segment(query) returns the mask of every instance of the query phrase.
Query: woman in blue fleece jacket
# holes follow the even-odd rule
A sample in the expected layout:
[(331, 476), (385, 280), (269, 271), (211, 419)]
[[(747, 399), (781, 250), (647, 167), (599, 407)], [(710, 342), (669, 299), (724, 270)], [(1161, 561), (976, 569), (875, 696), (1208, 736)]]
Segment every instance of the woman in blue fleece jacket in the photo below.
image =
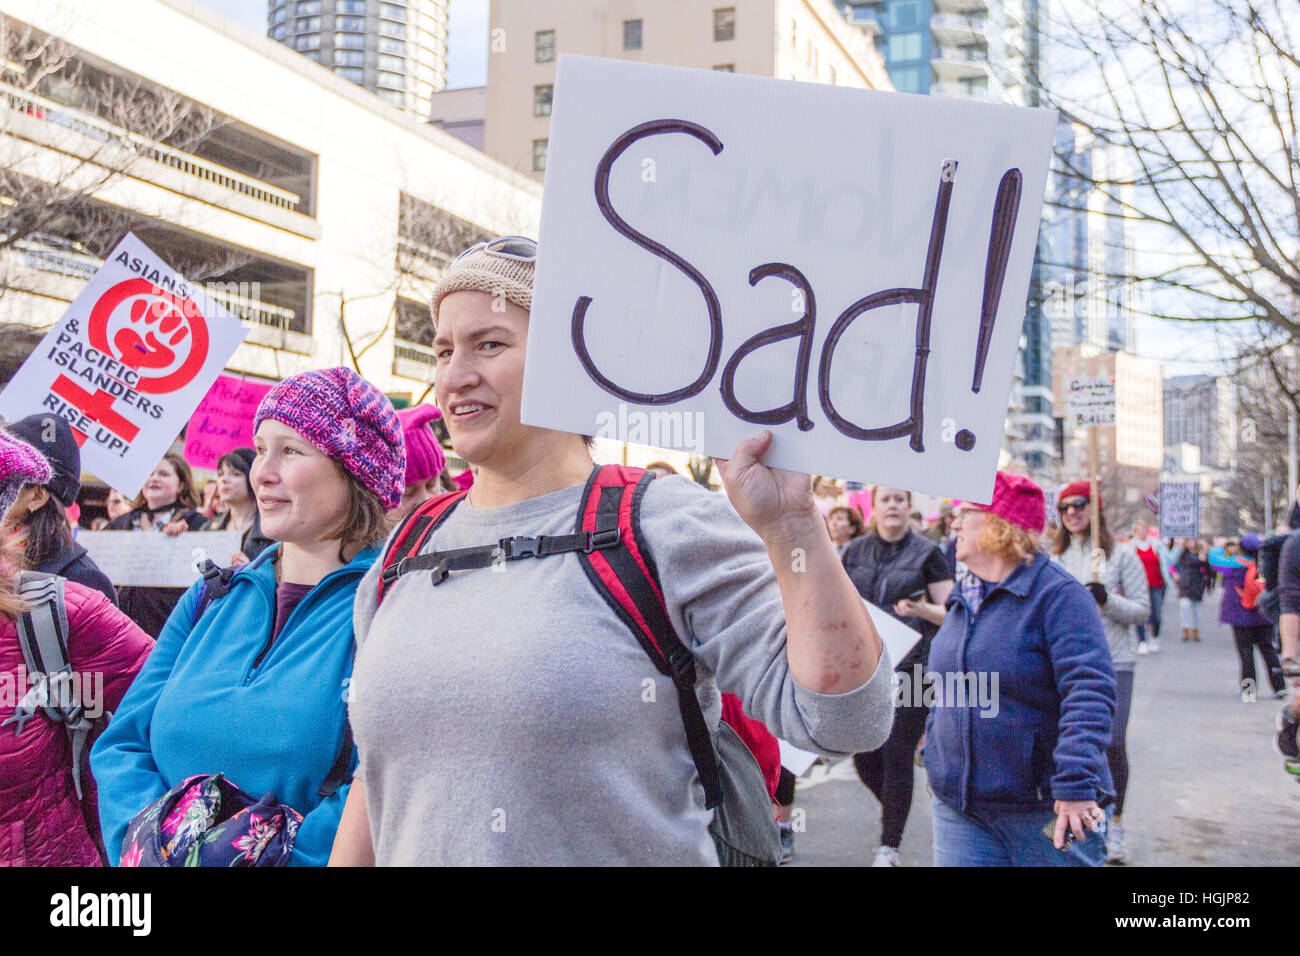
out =
[(346, 700), (353, 659), (353, 603), (358, 583), (378, 555), (377, 544), (387, 529), (385, 510), (398, 504), (404, 486), (405, 450), (400, 425), (388, 398), (348, 369), (338, 368), (295, 375), (268, 393), (255, 417), (256, 456), (250, 473), (265, 535), (278, 542), (232, 576), (228, 593), (211, 601), (196, 622), (203, 583), (190, 587), (170, 617), (154, 649), (92, 753), (90, 762), (99, 786), (99, 809), (108, 857), (117, 862), (128, 824), (140, 811), (190, 775), (219, 773), (255, 798), (270, 793), (303, 815), (289, 865), (325, 865), (350, 785), (323, 799), (317, 792), (345, 745)]
[(925, 761), (933, 802), (934, 858), (938, 866), (1098, 866), (1106, 859), (1102, 806), (1114, 797), (1106, 756), (1116, 699), (1116, 680), (1096, 603), (1087, 590), (1036, 546), (1046, 516), (1042, 491), (1025, 477), (998, 473), (991, 506), (964, 505), (955, 524), (958, 559), (968, 565), (948, 601), (949, 612), (931, 647), (929, 666), (939, 685), (927, 723)]

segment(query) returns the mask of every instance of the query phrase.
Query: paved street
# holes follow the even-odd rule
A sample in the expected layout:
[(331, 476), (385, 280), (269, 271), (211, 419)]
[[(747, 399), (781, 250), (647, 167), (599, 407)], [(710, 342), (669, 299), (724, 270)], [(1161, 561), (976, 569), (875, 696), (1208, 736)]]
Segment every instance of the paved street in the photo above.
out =
[[(1131, 775), (1125, 815), (1131, 866), (1296, 866), (1300, 860), (1300, 786), (1281, 770), (1281, 759), (1272, 748), (1272, 734), (1280, 703), (1270, 698), (1258, 659), (1264, 689), (1257, 704), (1241, 704), (1237, 694), (1238, 665), (1230, 629), (1217, 623), (1218, 590), (1202, 608), (1201, 644), (1181, 644), (1176, 598), (1167, 600), (1162, 651), (1139, 659), (1128, 739)], [(797, 835), (795, 865), (868, 865), (879, 838), (879, 805), (845, 762), (836, 767), (830, 779), (797, 791), (796, 806), (805, 809), (807, 831)], [(913, 807), (900, 851), (904, 866), (931, 865), (931, 819), (925, 772), (917, 767)]]

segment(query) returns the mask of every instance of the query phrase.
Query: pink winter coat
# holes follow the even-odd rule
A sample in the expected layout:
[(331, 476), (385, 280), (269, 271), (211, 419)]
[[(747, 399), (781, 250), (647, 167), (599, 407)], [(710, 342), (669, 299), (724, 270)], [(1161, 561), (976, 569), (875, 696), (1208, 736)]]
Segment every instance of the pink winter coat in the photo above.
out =
[[(71, 745), (66, 730), (39, 711), (26, 722), (21, 733), (15, 735), (15, 724), (0, 727), (0, 866), (99, 866), (96, 791), (89, 770), (90, 739), (86, 744), (82, 764), (84, 802), (77, 799), (71, 772)], [(154, 646), (154, 641), (100, 592), (69, 581), (65, 591), (69, 625), (68, 656), (73, 670), (83, 675), (102, 674), (102, 712), (114, 712)], [(26, 691), (25, 664), (15, 623), (0, 614), (0, 723), (13, 715), (17, 703)], [(83, 694), (94, 693), (95, 677), (83, 678)]]

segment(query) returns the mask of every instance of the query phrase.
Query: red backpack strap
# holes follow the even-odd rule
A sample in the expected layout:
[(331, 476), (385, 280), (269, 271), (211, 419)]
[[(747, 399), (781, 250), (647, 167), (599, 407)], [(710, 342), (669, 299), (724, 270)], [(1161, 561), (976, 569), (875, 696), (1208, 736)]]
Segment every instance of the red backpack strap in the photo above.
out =
[(656, 566), (641, 533), (639, 517), (642, 498), (654, 475), (636, 467), (607, 465), (595, 468), (586, 485), (576, 530), (594, 533), (620, 529), (618, 546), (577, 555), (590, 581), (614, 612), (627, 625), (659, 671), (673, 680), (690, 750), (706, 794), (706, 807), (712, 809), (722, 802), (722, 789), (716, 751), (694, 689), (696, 677), (694, 657), (681, 641), (672, 624), (664, 602)]
[(402, 573), (401, 563), (404, 559), (418, 554), (430, 535), (445, 519), (457, 503), (469, 493), (467, 489), (435, 496), (425, 501), (404, 518), (383, 555), (378, 586), (378, 600), (381, 604), (387, 591)]

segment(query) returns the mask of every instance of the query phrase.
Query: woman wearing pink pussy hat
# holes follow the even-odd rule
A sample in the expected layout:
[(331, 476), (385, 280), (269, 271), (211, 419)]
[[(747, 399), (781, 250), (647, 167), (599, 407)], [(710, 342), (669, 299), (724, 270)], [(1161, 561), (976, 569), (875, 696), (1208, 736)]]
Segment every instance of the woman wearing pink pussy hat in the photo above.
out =
[[(75, 751), (68, 729), (48, 716), (43, 703), (51, 697), (36, 668), (54, 669), (40, 653), (40, 620), (49, 621), (49, 604), (34, 606), (19, 600), (17, 575), (25, 558), (22, 544), (13, 533), (28, 511), (15, 503), (21, 491), (51, 483), (52, 467), (37, 450), (0, 430), (0, 533), (7, 540), (0, 561), (0, 684), (17, 692), (0, 696), (0, 779), (3, 790), (0, 812), (0, 866), (100, 866), (95, 787), (82, 752)], [(62, 586), (67, 623), (62, 651), (74, 677), (69, 686), (93, 726), (86, 731), (89, 739), (100, 730), (105, 714), (116, 709), (155, 644), (151, 638), (95, 588), (51, 576), (57, 588)], [(23, 646), (16, 621), (24, 610), (31, 610), (37, 628), (32, 648)], [(56, 708), (64, 703), (56, 693), (51, 702)]]
[(401, 424), (407, 454), (404, 489), (399, 504), (388, 513), (390, 525), (396, 525), (417, 506), (435, 495), (453, 490), (457, 487), (446, 473), (446, 456), (429, 423), (441, 418), (441, 411), (435, 406), (424, 404), (396, 411)]
[(935, 680), (935, 698), (927, 721), (925, 759), (933, 801), (934, 859), (937, 866), (1100, 866), (1106, 858), (1102, 806), (1114, 797), (1106, 753), (1116, 696), (1114, 672), (1096, 606), (1086, 590), (1043, 552), (1041, 538), (1046, 516), (1043, 491), (1028, 478), (998, 471), (991, 504), (955, 503), (956, 559), (967, 567), (949, 600), (947, 617), (932, 643), (928, 665)]
[(255, 457), (249, 471), (264, 534), (276, 542), (231, 575), (225, 589), (201, 607), (203, 581), (187, 591), (161, 634), (158, 648), (91, 757), (101, 781), (101, 815), (109, 858), (127, 863), (140, 857), (121, 845), (130, 822), (154, 801), (190, 776), (223, 773), (228, 781), (253, 796), (270, 793), (303, 816), (287, 864), (322, 865), (326, 862), (349, 787), (355, 756), (345, 714), (353, 660), (353, 605), (358, 583), (374, 561), (388, 527), (386, 511), (400, 502), (407, 459), (400, 423), (387, 397), (348, 368), (304, 372), (280, 383), (265, 396), (255, 416)]

